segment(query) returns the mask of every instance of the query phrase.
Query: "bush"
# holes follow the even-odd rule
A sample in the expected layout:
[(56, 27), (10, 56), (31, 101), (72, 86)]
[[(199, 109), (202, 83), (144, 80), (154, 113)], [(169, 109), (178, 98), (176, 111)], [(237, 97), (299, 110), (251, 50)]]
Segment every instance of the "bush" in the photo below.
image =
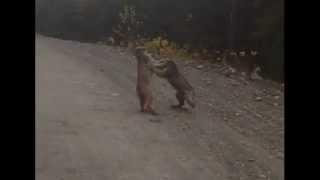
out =
[(188, 50), (178, 46), (178, 44), (168, 40), (169, 39), (163, 39), (162, 37), (158, 37), (144, 43), (144, 45), (149, 52), (156, 54), (162, 57), (171, 58), (176, 58), (189, 59), (191, 58), (191, 54), (188, 51)]
[(128, 5), (124, 5), (122, 10), (120, 11), (119, 16), (119, 23), (113, 28), (113, 32), (116, 40), (120, 43), (122, 41), (126, 42), (127, 43), (132, 42), (140, 38), (139, 29), (143, 23), (143, 21), (138, 19), (136, 12), (136, 8), (133, 6)]

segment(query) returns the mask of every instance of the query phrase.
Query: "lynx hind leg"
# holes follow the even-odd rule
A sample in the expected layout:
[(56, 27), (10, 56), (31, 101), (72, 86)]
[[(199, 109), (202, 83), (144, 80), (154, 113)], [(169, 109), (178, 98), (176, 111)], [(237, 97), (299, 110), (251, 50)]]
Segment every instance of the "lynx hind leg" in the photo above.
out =
[(186, 96), (186, 102), (193, 108), (195, 108), (196, 105), (195, 100), (195, 94), (192, 90), (192, 92), (187, 92), (185, 98)]
[(151, 114), (151, 115), (158, 116), (159, 115), (154, 109), (150, 107), (147, 112)]
[(138, 92), (137, 95), (139, 100), (140, 108), (140, 112), (144, 112), (145, 98), (146, 97), (142, 94)]
[(150, 105), (146, 107), (144, 111), (146, 113), (148, 113), (152, 115), (157, 116), (158, 114)]
[(179, 104), (175, 105), (170, 106), (175, 109), (178, 108), (182, 108), (184, 104), (185, 98), (185, 94), (180, 92), (177, 92), (176, 95), (177, 101), (178, 99)]
[(144, 103), (145, 105), (144, 99), (142, 96), (140, 99), (140, 111), (143, 112), (144, 112)]
[(148, 95), (150, 96), (146, 97), (146, 100), (143, 108), (144, 110), (144, 112), (149, 113), (153, 115), (158, 115), (158, 114), (152, 107), (153, 98), (152, 95)]

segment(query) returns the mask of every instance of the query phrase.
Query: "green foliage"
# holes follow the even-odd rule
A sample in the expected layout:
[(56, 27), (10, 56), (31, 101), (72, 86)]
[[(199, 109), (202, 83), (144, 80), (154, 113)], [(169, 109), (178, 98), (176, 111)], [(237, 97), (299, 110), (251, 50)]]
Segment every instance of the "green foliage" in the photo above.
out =
[(260, 12), (255, 20), (255, 31), (251, 34), (251, 38), (257, 41), (261, 42), (261, 49), (263, 57), (262, 65), (266, 75), (267, 74), (273, 78), (282, 80), (283, 76), (284, 52), (284, 45), (283, 41), (284, 37), (284, 0), (275, 0), (269, 1), (257, 0), (256, 3), (257, 8)]
[(140, 37), (139, 30), (140, 27), (143, 23), (143, 21), (139, 19), (136, 12), (136, 8), (134, 6), (125, 4), (119, 14), (119, 21), (116, 27), (114, 27), (114, 33), (120, 36), (120, 40), (123, 41), (133, 41)]
[[(284, 0), (254, 0), (250, 1), (242, 0), (232, 0), (234, 5), (232, 6), (231, 0), (201, 0), (196, 2), (191, 0), (92, 0), (79, 1), (50, 0), (36, 0), (36, 28), (37, 32), (62, 38), (86, 41), (97, 41), (107, 37), (112, 36), (116, 44), (129, 44), (130, 41), (139, 41), (143, 38), (149, 39), (146, 44), (150, 49), (165, 56), (173, 56), (186, 57), (191, 56), (196, 57), (208, 54), (214, 49), (218, 49), (222, 50), (226, 48), (243, 49), (258, 49), (259, 54), (263, 55), (265, 59), (263, 63), (262, 72), (266, 69), (274, 70), (273, 66), (281, 70), (283, 62), (283, 20), (284, 4)], [(157, 39), (150, 39), (159, 35), (163, 38)], [(196, 48), (198, 52), (194, 52)]]

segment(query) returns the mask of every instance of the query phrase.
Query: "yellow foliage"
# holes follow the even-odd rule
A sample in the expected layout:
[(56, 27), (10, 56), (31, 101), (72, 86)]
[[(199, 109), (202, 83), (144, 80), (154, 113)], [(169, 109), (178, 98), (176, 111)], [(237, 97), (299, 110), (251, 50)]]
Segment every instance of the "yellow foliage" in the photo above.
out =
[(161, 37), (157, 37), (153, 39), (145, 42), (144, 45), (149, 52), (157, 54), (163, 57), (172, 58), (176, 57), (184, 59), (190, 59), (192, 56), (187, 50), (186, 48), (179, 48), (178, 44), (177, 44)]
[(162, 40), (161, 42), (161, 46), (164, 47), (168, 46), (169, 44), (170, 43), (166, 40)]

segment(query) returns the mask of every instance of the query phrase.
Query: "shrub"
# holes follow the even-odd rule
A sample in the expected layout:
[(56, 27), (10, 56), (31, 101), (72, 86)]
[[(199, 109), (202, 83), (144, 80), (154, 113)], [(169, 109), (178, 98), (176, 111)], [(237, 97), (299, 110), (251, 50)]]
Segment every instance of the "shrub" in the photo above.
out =
[(156, 37), (158, 38), (155, 38), (145, 42), (144, 45), (149, 52), (159, 55), (162, 57), (173, 58), (191, 59), (191, 55), (188, 51), (188, 50), (182, 47), (178, 47), (180, 46), (176, 43), (168, 40), (161, 37)]

